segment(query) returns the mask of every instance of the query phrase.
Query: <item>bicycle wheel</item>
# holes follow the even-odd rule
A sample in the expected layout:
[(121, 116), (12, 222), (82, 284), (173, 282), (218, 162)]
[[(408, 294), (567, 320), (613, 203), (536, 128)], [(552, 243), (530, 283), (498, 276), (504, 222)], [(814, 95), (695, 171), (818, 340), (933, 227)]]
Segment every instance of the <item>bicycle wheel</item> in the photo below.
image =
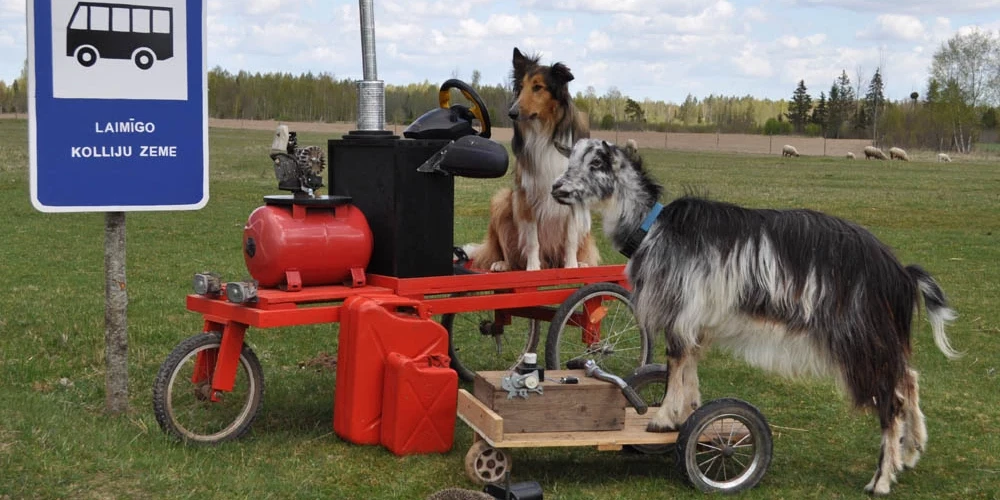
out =
[[(646, 364), (637, 369), (632, 375), (624, 380), (645, 400), (650, 413), (655, 413), (657, 408), (661, 406), (666, 394), (668, 370), (667, 364)], [(649, 445), (638, 444), (634, 445), (626, 445), (626, 448), (645, 454), (664, 454), (673, 449), (673, 445)]]
[[(451, 366), (463, 381), (472, 382), (477, 371), (498, 370), (506, 370), (516, 365), (525, 352), (536, 352), (539, 341), (539, 329), (538, 321), (512, 316), (504, 310), (487, 310), (442, 315), (441, 325), (448, 331)], [(471, 294), (459, 293), (454, 296), (467, 296)]]
[(635, 315), (629, 291), (614, 283), (594, 283), (580, 288), (564, 301), (556, 311), (547, 334), (545, 357), (547, 369), (558, 369), (571, 359), (592, 359), (604, 370), (623, 378), (629, 376), (639, 367), (652, 361), (652, 338), (641, 328)]
[(771, 460), (773, 447), (771, 430), (766, 420), (756, 407), (739, 399), (723, 398), (708, 403), (695, 410), (681, 427), (676, 444), (676, 465), (694, 487), (703, 492), (736, 493), (753, 487), (763, 478)]
[(159, 369), (153, 388), (153, 403), (155, 416), (164, 432), (183, 441), (204, 444), (214, 444), (238, 438), (248, 432), (260, 409), (264, 388), (264, 381), (261, 365), (255, 353), (244, 344), (241, 351), (233, 391), (216, 393), (216, 400), (212, 401), (211, 382), (215, 372), (217, 358), (222, 337), (217, 331), (193, 336), (181, 342), (168, 356)]

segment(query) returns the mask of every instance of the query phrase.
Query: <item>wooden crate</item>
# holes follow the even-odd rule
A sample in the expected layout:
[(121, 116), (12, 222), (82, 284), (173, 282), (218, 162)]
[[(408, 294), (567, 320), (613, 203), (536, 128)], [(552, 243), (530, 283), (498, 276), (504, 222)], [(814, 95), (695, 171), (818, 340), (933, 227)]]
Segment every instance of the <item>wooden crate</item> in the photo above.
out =
[[(541, 383), (543, 394), (530, 392), (527, 399), (517, 396), (508, 400), (508, 392), (501, 388), (501, 379), (510, 373), (506, 371), (489, 371), (477, 372), (473, 389), (474, 397), (502, 418), (504, 433), (563, 432), (620, 430), (624, 428), (627, 402), (617, 385), (585, 376), (584, 370), (545, 370), (546, 380)], [(553, 381), (565, 376), (576, 376), (579, 380), (579, 384), (563, 384)]]

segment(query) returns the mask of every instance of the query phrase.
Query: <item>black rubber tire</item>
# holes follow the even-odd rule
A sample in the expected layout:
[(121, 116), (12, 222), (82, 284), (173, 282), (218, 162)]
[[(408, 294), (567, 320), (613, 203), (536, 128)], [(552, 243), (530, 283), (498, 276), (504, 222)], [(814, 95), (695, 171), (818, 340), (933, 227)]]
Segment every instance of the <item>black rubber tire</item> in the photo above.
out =
[(241, 351), (235, 385), (232, 392), (222, 393), (220, 402), (211, 402), (208, 397), (211, 389), (203, 383), (196, 384), (191, 381), (194, 370), (194, 363), (199, 352), (218, 351), (223, 338), (218, 331), (191, 336), (174, 348), (160, 367), (153, 386), (153, 408), (157, 421), (164, 432), (186, 443), (205, 444), (215, 444), (239, 438), (247, 433), (260, 411), (264, 390), (264, 378), (260, 362), (251, 348), (244, 344)]
[[(630, 376), (625, 379), (626, 383), (642, 396), (648, 407), (648, 414), (655, 413), (665, 397), (667, 385), (666, 384), (669, 371), (668, 365), (657, 363), (642, 365)], [(648, 445), (639, 444), (635, 445), (626, 445), (624, 449), (650, 455), (663, 455), (674, 449), (673, 444), (659, 445), (652, 444)]]
[[(562, 369), (570, 359), (592, 359), (605, 371), (623, 378), (627, 377), (640, 367), (652, 361), (653, 339), (638, 323), (631, 300), (631, 293), (619, 285), (612, 283), (595, 283), (581, 287), (564, 301), (555, 312), (547, 334), (545, 355), (546, 369)], [(613, 300), (617, 303), (601, 321), (601, 338), (599, 345), (587, 346), (576, 336), (567, 335), (565, 331), (572, 314), (588, 300), (599, 296)], [(574, 328), (575, 332), (583, 331)]]
[(763, 478), (771, 461), (773, 448), (771, 430), (765, 418), (756, 407), (739, 399), (725, 398), (711, 401), (694, 411), (681, 427), (676, 445), (676, 465), (680, 471), (695, 488), (703, 492), (735, 493), (754, 487)]
[[(514, 366), (525, 352), (536, 352), (539, 341), (539, 322), (515, 317), (511, 325), (499, 326), (494, 323), (495, 311), (486, 310), (442, 315), (441, 324), (448, 332), (451, 366), (463, 381), (470, 382), (474, 380), (475, 372), (487, 370), (505, 370)], [(453, 296), (467, 296), (467, 293), (460, 293)], [(499, 342), (499, 352), (495, 351)]]

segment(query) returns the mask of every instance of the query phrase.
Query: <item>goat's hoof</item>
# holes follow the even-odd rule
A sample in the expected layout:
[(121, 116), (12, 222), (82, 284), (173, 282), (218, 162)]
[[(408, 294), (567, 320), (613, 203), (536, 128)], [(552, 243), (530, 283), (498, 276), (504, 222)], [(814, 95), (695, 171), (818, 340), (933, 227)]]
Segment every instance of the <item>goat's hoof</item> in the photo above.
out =
[(664, 433), (669, 432), (673, 432), (677, 429), (671, 425), (661, 425), (651, 421), (647, 424), (646, 430), (647, 432)]

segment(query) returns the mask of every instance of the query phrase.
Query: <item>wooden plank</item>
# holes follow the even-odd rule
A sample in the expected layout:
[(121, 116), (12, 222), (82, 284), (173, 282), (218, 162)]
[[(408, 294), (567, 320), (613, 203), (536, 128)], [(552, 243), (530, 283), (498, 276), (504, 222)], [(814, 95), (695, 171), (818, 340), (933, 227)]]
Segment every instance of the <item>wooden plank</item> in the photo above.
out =
[(496, 441), (502, 439), (503, 433), (503, 419), (464, 389), (459, 389), (457, 406), (458, 410), (458, 416), (484, 439), (495, 446)]
[(400, 295), (407, 296), (461, 292), (548, 286), (604, 282), (626, 283), (624, 272), (624, 265), (605, 265), (579, 268), (561, 268), (532, 271), (514, 271), (498, 273), (489, 272), (477, 274), (410, 278), (400, 278), (373, 274), (367, 275), (367, 280), (370, 285), (390, 288)]
[(502, 439), (492, 441), (491, 445), (498, 448), (559, 447), (570, 447), (593, 446), (601, 450), (616, 450), (625, 445), (643, 444), (654, 445), (672, 444), (676, 442), (678, 436), (677, 432), (660, 433), (646, 432), (646, 425), (651, 418), (651, 411), (644, 415), (637, 415), (632, 408), (628, 407), (625, 428), (617, 431), (592, 431), (552, 432), (504, 434)]

